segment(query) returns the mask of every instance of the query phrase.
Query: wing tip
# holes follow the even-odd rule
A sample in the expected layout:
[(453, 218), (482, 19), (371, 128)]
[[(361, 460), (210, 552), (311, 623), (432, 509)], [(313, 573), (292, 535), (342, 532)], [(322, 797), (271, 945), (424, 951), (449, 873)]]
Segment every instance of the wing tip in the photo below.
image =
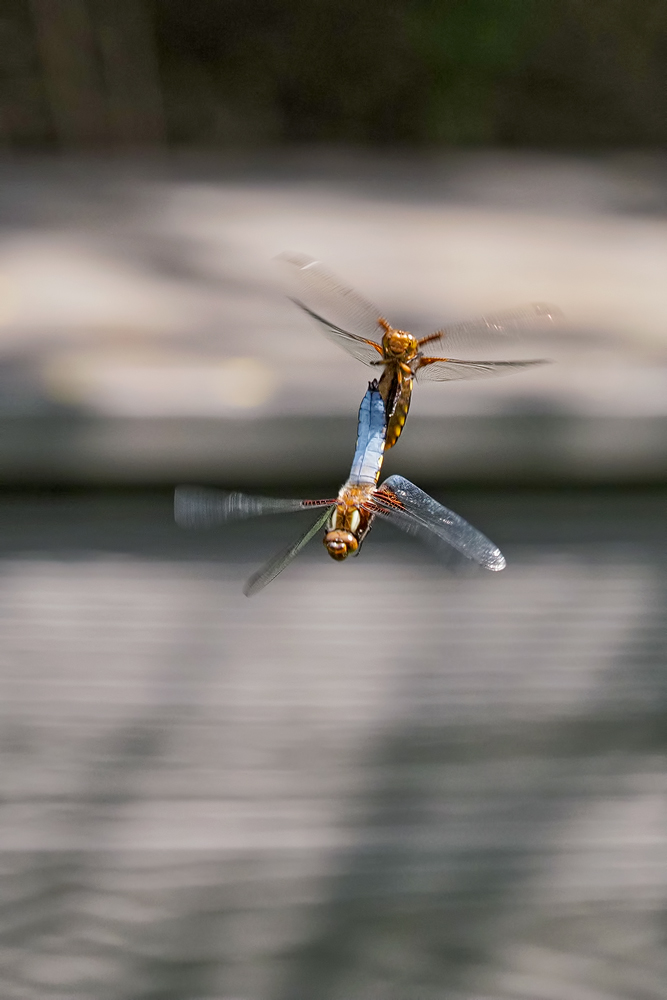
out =
[(180, 527), (189, 528), (193, 527), (197, 525), (197, 519), (193, 514), (193, 508), (192, 501), (201, 496), (201, 490), (197, 487), (186, 485), (177, 485), (174, 491), (173, 512), (175, 521)]
[(249, 598), (253, 596), (263, 589), (273, 578), (265, 579), (263, 569), (265, 568), (261, 568), (255, 571), (245, 582), (242, 589), (244, 595)]
[(493, 572), (499, 572), (505, 569), (507, 565), (506, 559), (502, 554), (499, 549), (496, 549), (486, 564), (486, 568)]

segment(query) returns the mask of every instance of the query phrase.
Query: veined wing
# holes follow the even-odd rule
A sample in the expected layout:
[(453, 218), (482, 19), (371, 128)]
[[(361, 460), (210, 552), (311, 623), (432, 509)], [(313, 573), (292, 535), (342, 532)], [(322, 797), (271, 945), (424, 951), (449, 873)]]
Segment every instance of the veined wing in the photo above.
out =
[(423, 357), (419, 359), (419, 366), (416, 371), (416, 378), (418, 382), (431, 381), (470, 380), (511, 374), (520, 370), (549, 363), (547, 359), (541, 359), (518, 361), (473, 361), (443, 358)]
[(429, 341), (448, 354), (454, 354), (461, 349), (492, 349), (506, 340), (518, 340), (523, 333), (532, 330), (546, 331), (555, 328), (563, 319), (562, 311), (554, 306), (541, 303), (533, 303), (513, 309), (446, 326), (435, 334)]
[(325, 334), (329, 339), (343, 347), (348, 353), (365, 364), (377, 363), (382, 357), (382, 351), (379, 345), (374, 341), (357, 336), (331, 323), (308, 308), (297, 299), (292, 299), (296, 304), (320, 324)]
[(368, 364), (382, 356), (377, 340), (379, 331), (380, 310), (343, 283), (319, 262), (305, 255), (293, 253), (282, 253), (276, 260), (286, 281), (288, 294), (292, 300), (321, 325), (326, 335), (359, 360)]
[(492, 571), (499, 571), (505, 568), (506, 562), (500, 550), (484, 535), (459, 515), (440, 504), (409, 481), (397, 474), (387, 479), (373, 497), (378, 513), (399, 528), (428, 542), (432, 542), (437, 539), (445, 542), (469, 559)]
[(319, 500), (278, 499), (269, 497), (251, 496), (241, 493), (224, 491), (212, 488), (182, 485), (176, 488), (174, 499), (174, 514), (176, 522), (182, 527), (191, 528), (202, 528), (215, 526), (229, 521), (271, 514), (285, 513), (308, 509), (312, 507), (329, 507), (337, 501), (331, 499)]
[(329, 502), (330, 505), (311, 527), (293, 544), (273, 557), (261, 568), (250, 577), (244, 587), (244, 592), (248, 597), (252, 596), (263, 588), (282, 572), (301, 550), (318, 532), (326, 524), (334, 505)]

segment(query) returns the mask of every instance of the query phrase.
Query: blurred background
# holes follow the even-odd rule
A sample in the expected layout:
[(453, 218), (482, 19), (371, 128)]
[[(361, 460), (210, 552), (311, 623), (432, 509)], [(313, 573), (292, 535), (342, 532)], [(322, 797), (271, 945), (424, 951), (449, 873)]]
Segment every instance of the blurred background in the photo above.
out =
[[(0, 829), (0, 994), (13, 1000), (663, 1000), (667, 978), (667, 649), (665, 544), (667, 540), (667, 173), (667, 8), (657, 0), (421, 0), (413, 3), (328, 0), (4, 0), (0, 16), (0, 736), (2, 797)], [(250, 602), (240, 591), (246, 575), (304, 528), (299, 515), (186, 534), (172, 524), (172, 486), (184, 480), (281, 495), (331, 496), (349, 473), (359, 405), (370, 371), (337, 349), (288, 300), (270, 258), (287, 249), (319, 257), (399, 324), (423, 335), (447, 323), (535, 301), (559, 305), (567, 321), (547, 334), (534, 330), (496, 357), (547, 357), (554, 363), (496, 381), (418, 386), (405, 432), (384, 467), (412, 478), (492, 537), (509, 559), (503, 574), (450, 577), (429, 551), (378, 526), (353, 564), (335, 565), (316, 541), (282, 577)]]

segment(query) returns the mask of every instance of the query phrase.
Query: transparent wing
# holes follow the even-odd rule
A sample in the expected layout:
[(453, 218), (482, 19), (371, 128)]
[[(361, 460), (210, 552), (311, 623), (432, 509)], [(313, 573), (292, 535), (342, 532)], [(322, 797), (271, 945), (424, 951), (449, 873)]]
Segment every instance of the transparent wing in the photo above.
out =
[(443, 541), (471, 560), (492, 571), (499, 571), (505, 568), (506, 562), (500, 550), (484, 535), (459, 515), (440, 504), (402, 476), (394, 475), (388, 478), (374, 495), (373, 500), (379, 513), (397, 527), (431, 544), (437, 540)]
[(334, 325), (308, 308), (296, 299), (292, 299), (295, 303), (320, 324), (326, 336), (341, 347), (358, 360), (366, 364), (378, 363), (382, 356), (382, 352), (378, 345), (372, 340), (366, 340)]
[(263, 588), (282, 572), (301, 550), (326, 524), (334, 505), (332, 503), (310, 528), (293, 544), (273, 557), (262, 567), (249, 578), (244, 587), (244, 592), (248, 597), (252, 596)]
[(235, 492), (228, 492), (212, 488), (182, 485), (176, 488), (174, 499), (174, 514), (176, 522), (183, 528), (201, 528), (210, 527), (234, 520), (264, 515), (293, 512), (314, 507), (331, 506), (336, 500), (311, 500), (279, 499), (267, 497), (251, 496)]
[(486, 378), (511, 374), (520, 370), (549, 363), (546, 359), (541, 359), (518, 361), (474, 361), (427, 357), (421, 357), (419, 366), (416, 371), (416, 378), (418, 382), (432, 381), (469, 380)]
[(378, 359), (378, 351), (370, 345), (377, 342), (379, 334), (379, 320), (382, 315), (377, 307), (363, 299), (358, 293), (344, 284), (318, 261), (305, 255), (287, 252), (276, 257), (276, 262), (284, 279), (288, 295), (321, 325), (326, 335), (364, 363)]
[(427, 340), (446, 354), (455, 354), (461, 349), (491, 349), (498, 346), (505, 340), (517, 340), (530, 330), (542, 333), (555, 328), (563, 319), (563, 314), (557, 307), (541, 303), (533, 303), (513, 309), (446, 326)]

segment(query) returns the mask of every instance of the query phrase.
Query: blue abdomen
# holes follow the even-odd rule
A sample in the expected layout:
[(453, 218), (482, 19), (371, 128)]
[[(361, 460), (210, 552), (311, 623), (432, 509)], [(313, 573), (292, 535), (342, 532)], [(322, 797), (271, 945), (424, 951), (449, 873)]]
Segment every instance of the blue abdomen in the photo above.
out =
[(369, 383), (369, 387), (363, 399), (359, 410), (357, 444), (348, 482), (362, 484), (377, 484), (383, 460), (387, 425), (385, 407), (376, 381)]

